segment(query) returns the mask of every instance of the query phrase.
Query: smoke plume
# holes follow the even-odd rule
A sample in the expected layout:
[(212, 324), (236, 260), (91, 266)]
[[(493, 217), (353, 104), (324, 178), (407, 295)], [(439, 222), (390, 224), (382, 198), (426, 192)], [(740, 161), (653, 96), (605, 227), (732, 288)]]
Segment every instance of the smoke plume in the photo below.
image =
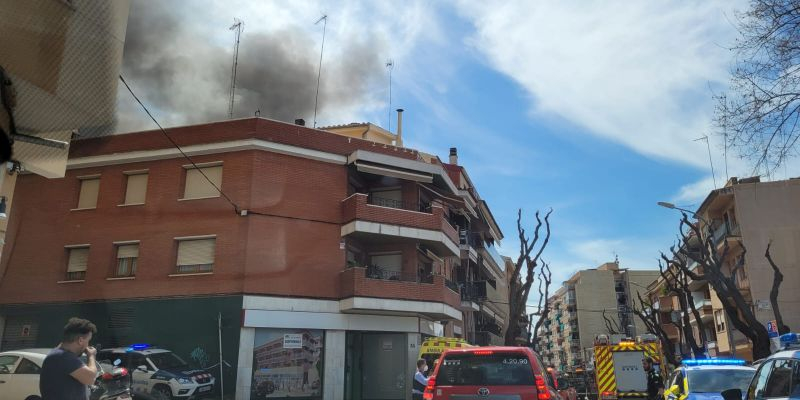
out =
[[(131, 6), (123, 58), (123, 75), (163, 126), (174, 126), (227, 119), (234, 38), (234, 33), (222, 27), (193, 26), (190, 20), (178, 16), (203, 9), (174, 9), (178, 3), (157, 1), (134, 0)], [(290, 122), (297, 118), (313, 119), (319, 57), (319, 43), (297, 26), (267, 33), (258, 32), (245, 21), (245, 28), (241, 37), (237, 73), (234, 118), (252, 116), (260, 109), (260, 116)], [(337, 110), (362, 106), (369, 101), (386, 74), (381, 61), (382, 44), (370, 34), (371, 40), (352, 40), (332, 46), (328, 41), (323, 62), (319, 98), (318, 122), (324, 114), (330, 123), (347, 123), (336, 117)], [(118, 132), (155, 128), (122, 87), (119, 92)]]

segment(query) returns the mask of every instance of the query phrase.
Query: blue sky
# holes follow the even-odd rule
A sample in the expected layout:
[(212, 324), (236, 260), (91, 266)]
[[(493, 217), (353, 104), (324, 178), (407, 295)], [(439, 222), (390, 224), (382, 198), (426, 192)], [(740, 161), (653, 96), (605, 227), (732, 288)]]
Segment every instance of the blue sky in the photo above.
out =
[[(232, 34), (226, 30), (236, 16), (245, 20), (243, 43), (256, 32), (270, 33), (290, 28), (302, 31), (310, 43), (305, 52), (317, 54), (323, 30), (313, 23), (324, 13), (329, 16), (321, 81), (336, 79), (337, 64), (348, 58), (347, 43), (372, 43), (381, 60), (393, 59), (392, 108), (404, 107), (404, 145), (447, 158), (449, 147), (458, 147), (460, 164), (465, 166), (507, 237), (500, 252), (513, 257), (517, 250), (515, 212), (521, 207), (531, 228), (534, 210), (553, 208), (551, 242), (543, 257), (550, 263), (557, 284), (579, 269), (591, 268), (618, 257), (624, 268), (656, 268), (659, 251), (668, 249), (675, 239), (679, 213), (656, 206), (656, 201), (668, 201), (691, 208), (699, 204), (714, 184), (705, 143), (693, 140), (708, 134), (719, 187), (726, 179), (722, 144), (711, 123), (713, 108), (712, 93), (726, 89), (732, 53), (726, 49), (736, 37), (734, 9), (746, 7), (745, 2), (713, 1), (696, 2), (558, 1), (442, 2), (336, 1), (199, 1), (189, 2), (180, 23), (192, 25), (201, 40), (228, 45)], [(321, 126), (365, 120), (394, 129), (395, 116), (389, 121), (388, 74), (377, 81), (357, 102), (325, 105), (318, 119)], [(727, 158), (728, 176), (750, 176), (752, 168), (732, 154)], [(161, 109), (166, 125), (197, 122), (180, 111)]]

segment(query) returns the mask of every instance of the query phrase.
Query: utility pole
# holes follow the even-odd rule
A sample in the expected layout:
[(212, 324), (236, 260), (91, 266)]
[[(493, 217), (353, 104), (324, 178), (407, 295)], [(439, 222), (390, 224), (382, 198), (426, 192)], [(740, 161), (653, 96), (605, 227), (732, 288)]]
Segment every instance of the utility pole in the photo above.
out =
[(316, 128), (317, 122), (317, 116), (318, 102), (319, 90), (321, 74), (322, 58), (323, 58), (324, 46), (326, 31), (327, 20), (328, 16), (324, 15), (314, 23), (316, 26), (319, 22), (323, 22), (323, 33), (320, 54), (318, 70), (318, 75), (316, 91), (313, 123), (313, 127)]

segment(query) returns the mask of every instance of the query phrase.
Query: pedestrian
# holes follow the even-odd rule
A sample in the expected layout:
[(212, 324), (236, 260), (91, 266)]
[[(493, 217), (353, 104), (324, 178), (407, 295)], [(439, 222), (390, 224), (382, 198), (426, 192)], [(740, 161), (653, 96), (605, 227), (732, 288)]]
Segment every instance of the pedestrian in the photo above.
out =
[(414, 375), (412, 394), (412, 400), (422, 400), (424, 391), (428, 383), (428, 378), (424, 375), (428, 370), (428, 366), (425, 359), (419, 359), (417, 362), (417, 369)]
[(658, 372), (655, 369), (653, 365), (653, 359), (650, 357), (645, 357), (642, 362), (642, 364), (647, 376), (647, 400), (655, 400), (663, 398), (664, 386), (662, 378)]
[[(51, 350), (44, 360), (40, 373), (40, 380), (39, 384), (42, 400), (89, 400), (89, 386), (95, 382), (97, 371), (95, 358), (96, 349), (90, 345), (93, 336), (97, 331), (96, 326), (88, 320), (77, 318), (71, 318), (64, 328), (62, 341), (57, 348)], [(79, 357), (86, 353), (88, 365), (83, 363)]]

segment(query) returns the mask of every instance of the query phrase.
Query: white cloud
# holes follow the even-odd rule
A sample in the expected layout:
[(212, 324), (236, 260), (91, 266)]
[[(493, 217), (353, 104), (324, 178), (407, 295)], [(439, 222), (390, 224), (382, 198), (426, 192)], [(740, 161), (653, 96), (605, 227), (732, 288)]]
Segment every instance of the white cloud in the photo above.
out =
[(677, 194), (673, 197), (671, 201), (679, 206), (682, 204), (691, 205), (699, 205), (708, 195), (710, 191), (714, 189), (714, 181), (712, 177), (708, 176), (699, 181), (682, 186)]
[(595, 134), (621, 143), (645, 155), (674, 160), (696, 166), (703, 166), (703, 146), (696, 146), (690, 141), (709, 132), (712, 104), (709, 87), (727, 82), (730, 53), (721, 47), (734, 38), (735, 30), (726, 17), (732, 15), (730, 3), (721, 1), (694, 3), (654, 2), (536, 2), (516, 0), (505, 2), (457, 2), (459, 11), (475, 25), (477, 32), (469, 42), (487, 56), (490, 65), (518, 82), (532, 97), (534, 113), (554, 114), (586, 128)]

